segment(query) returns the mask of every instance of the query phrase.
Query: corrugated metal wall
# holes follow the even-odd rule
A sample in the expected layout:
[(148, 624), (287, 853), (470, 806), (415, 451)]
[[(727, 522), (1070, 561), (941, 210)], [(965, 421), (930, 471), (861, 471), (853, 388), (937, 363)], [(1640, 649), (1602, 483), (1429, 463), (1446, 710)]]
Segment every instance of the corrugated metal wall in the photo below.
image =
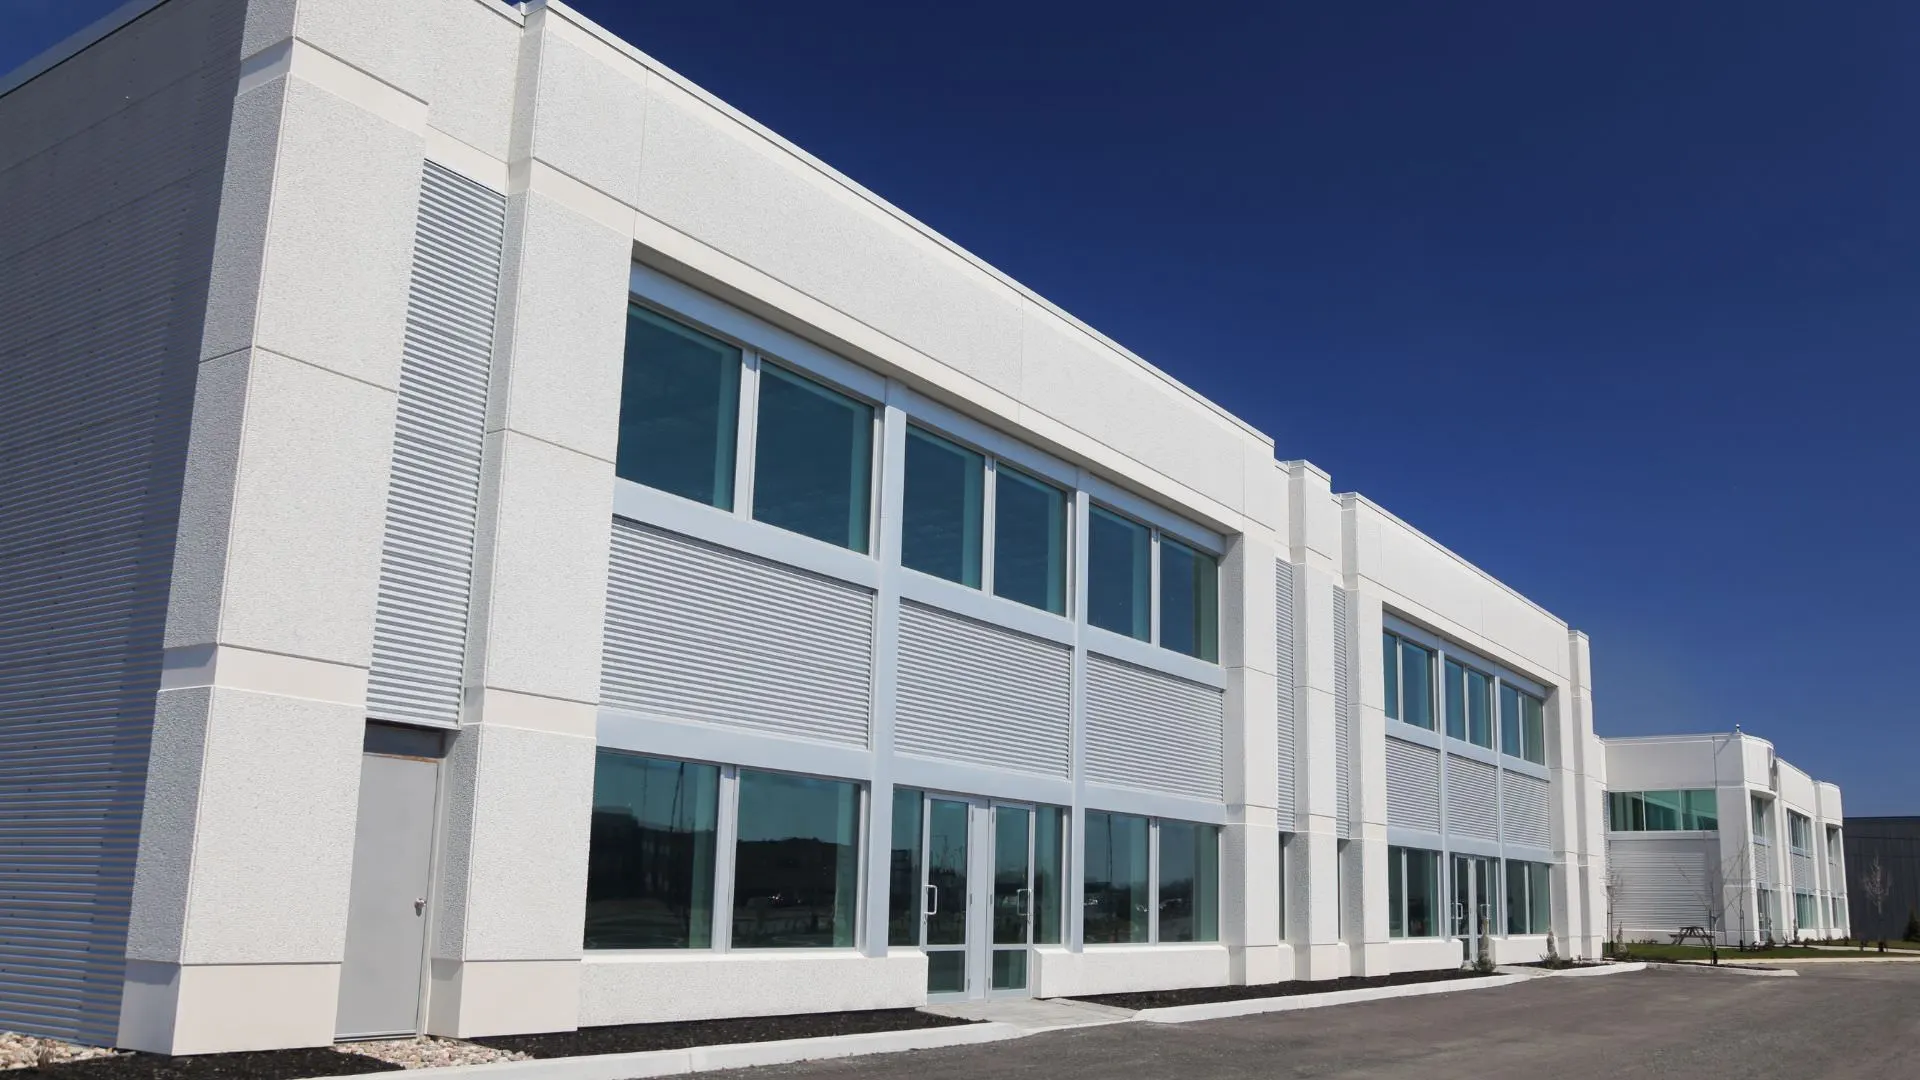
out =
[(1436, 749), (1388, 737), (1385, 746), (1388, 819), (1390, 825), (1440, 832), (1440, 754)]
[(368, 714), (381, 719), (458, 726), (490, 363), (505, 219), (505, 198), (428, 161), (421, 189), (400, 384), (368, 695)]
[(1774, 855), (1769, 841), (1755, 839), (1753, 847), (1754, 878), (1758, 887), (1772, 887), (1775, 883)]
[(1794, 852), (1789, 855), (1793, 889), (1800, 891), (1813, 891), (1815, 887), (1812, 858), (1808, 853)]
[(909, 602), (901, 606), (894, 732), (896, 749), (903, 753), (1065, 777), (1069, 770), (1071, 718), (1071, 653), (1068, 648)]
[(1446, 805), (1447, 827), (1449, 833), (1491, 841), (1498, 838), (1498, 796), (1494, 768), (1486, 763), (1449, 753), (1446, 763)]
[[(1708, 924), (1710, 897), (1720, 889), (1716, 839), (1614, 836), (1608, 846), (1609, 869), (1619, 878), (1618, 894), (1613, 903), (1613, 922), (1629, 933), (1665, 934), (1689, 925)], [(1729, 925), (1736, 930), (1739, 926), (1730, 920)]]
[(1296, 811), (1296, 714), (1295, 691), (1297, 676), (1295, 646), (1296, 623), (1295, 608), (1295, 570), (1290, 563), (1279, 561), (1276, 565), (1275, 609), (1276, 645), (1277, 761), (1278, 769), (1277, 805), (1281, 831), (1291, 831)]
[(1091, 653), (1087, 658), (1085, 714), (1085, 765), (1087, 780), (1128, 787), (1160, 791), (1218, 801), (1224, 798), (1223, 744), (1224, 732), (1224, 694), (1220, 691)]
[(1503, 774), (1503, 825), (1505, 842), (1545, 848), (1551, 846), (1550, 785), (1548, 781), (1526, 774), (1508, 771)]
[(1334, 642), (1334, 675), (1336, 695), (1335, 726), (1335, 769), (1338, 837), (1347, 839), (1352, 833), (1351, 780), (1351, 731), (1357, 696), (1355, 691), (1350, 596), (1346, 589), (1335, 586), (1333, 590)]
[(603, 704), (661, 716), (862, 747), (868, 743), (875, 597), (866, 589), (726, 550), (632, 522), (614, 520), (602, 679)]
[[(88, 64), (59, 66), (0, 99), (0, 475), (0, 810), (0, 1029), (109, 1043), (117, 1032), (126, 932), (187, 436), (237, 65), (242, 7), (177, 0), (91, 48)], [(196, 72), (186, 62), (206, 55), (224, 58)]]

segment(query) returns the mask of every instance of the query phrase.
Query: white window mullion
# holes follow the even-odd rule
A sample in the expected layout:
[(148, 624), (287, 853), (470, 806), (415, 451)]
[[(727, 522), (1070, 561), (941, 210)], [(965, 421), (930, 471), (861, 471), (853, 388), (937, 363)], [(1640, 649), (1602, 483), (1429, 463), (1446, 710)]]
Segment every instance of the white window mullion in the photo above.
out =
[(1150, 923), (1148, 944), (1158, 944), (1160, 939), (1160, 823), (1158, 819), (1148, 819), (1149, 841), (1148, 881)]
[(725, 952), (731, 948), (731, 919), (737, 845), (738, 795), (738, 768), (725, 765), (720, 773), (716, 836), (714, 904), (714, 921), (712, 931), (713, 950)]
[(981, 589), (984, 595), (993, 596), (996, 552), (995, 544), (998, 462), (996, 458), (986, 457), (984, 465), (984, 483), (982, 493), (981, 536)]
[(738, 422), (736, 441), (734, 514), (739, 518), (752, 519), (754, 457), (757, 438), (757, 417), (760, 377), (760, 357), (754, 351), (744, 351), (740, 384)]

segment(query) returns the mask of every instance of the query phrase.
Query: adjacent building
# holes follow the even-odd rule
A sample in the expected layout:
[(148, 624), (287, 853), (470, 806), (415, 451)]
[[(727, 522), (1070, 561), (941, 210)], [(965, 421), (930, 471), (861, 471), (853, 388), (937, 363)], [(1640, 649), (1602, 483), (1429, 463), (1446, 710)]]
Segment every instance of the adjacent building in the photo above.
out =
[[(0, 466), (0, 1026), (173, 1053), (321, 1044), (339, 1037), (556, 1031), (585, 1025), (1377, 974), (1454, 966), (1481, 947), (1502, 961), (1598, 954), (1605, 931), (1604, 754), (1594, 734), (1585, 636), (1306, 461), (1276, 461), (1272, 439), (561, 4), (450, 0), (140, 0), (0, 85)], [(1746, 823), (1746, 780), (1709, 771), (1643, 787), (1720, 786), (1719, 821)]]
[(1920, 817), (1853, 817), (1846, 820), (1844, 833), (1847, 903), (1853, 935), (1868, 940), (1898, 940), (1904, 938), (1915, 921), (1920, 919)]
[(1607, 886), (1612, 940), (1664, 942), (1686, 927), (1704, 928), (1726, 944), (1849, 937), (1848, 843), (1839, 789), (1780, 759), (1770, 742), (1736, 731), (1731, 734), (1605, 738), (1607, 793)]

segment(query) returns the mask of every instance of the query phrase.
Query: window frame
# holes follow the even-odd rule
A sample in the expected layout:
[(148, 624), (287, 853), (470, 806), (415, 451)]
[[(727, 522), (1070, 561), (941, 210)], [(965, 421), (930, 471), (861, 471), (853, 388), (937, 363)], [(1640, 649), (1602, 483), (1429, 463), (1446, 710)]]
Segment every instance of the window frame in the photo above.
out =
[[(1437, 650), (1389, 626), (1383, 626), (1382, 633), (1383, 676), (1385, 665), (1385, 645), (1388, 638), (1394, 642), (1393, 695), (1385, 712), (1387, 718), (1418, 730), (1441, 734), (1437, 703), (1439, 681), (1435, 675), (1436, 661), (1439, 655)], [(1410, 646), (1425, 653), (1427, 670), (1427, 716), (1432, 723), (1425, 725), (1418, 724), (1406, 719), (1405, 649)]]
[[(910, 416), (906, 419), (901, 464), (902, 481), (901, 528), (903, 543), (899, 564), (902, 570), (972, 590), (985, 595), (992, 595), (993, 537), (993, 506), (995, 499), (995, 456), (989, 452), (954, 438)], [(905, 562), (904, 539), (906, 524), (907, 454), (916, 435), (935, 444), (943, 444), (958, 452), (973, 455), (979, 459), (980, 507), (977, 524), (980, 534), (973, 540), (979, 563), (975, 570), (978, 581), (972, 584), (909, 565)]]
[[(884, 401), (868, 398), (773, 355), (754, 350), (750, 354), (752, 404), (749, 421), (753, 427), (747, 450), (752, 459), (746, 463), (744, 493), (736, 492), (736, 502), (743, 506), (747, 519), (797, 537), (838, 548), (859, 556), (878, 560), (879, 518), (881, 511), (881, 462), (884, 456)], [(774, 378), (793, 382), (805, 389), (843, 397), (868, 409), (865, 529), (862, 547), (855, 547), (803, 533), (757, 516), (758, 495), (757, 472), (760, 463), (758, 451), (763, 385), (768, 366), (781, 373)], [(742, 397), (747, 395), (749, 382), (743, 370)], [(743, 400), (743, 417), (747, 414)]]
[[(1221, 920), (1223, 905), (1223, 829), (1220, 823), (1181, 818), (1163, 818), (1157, 815), (1087, 806), (1077, 816), (1086, 832), (1093, 816), (1102, 815), (1143, 819), (1147, 824), (1147, 881), (1148, 933), (1145, 941), (1087, 941), (1083, 922), (1080, 935), (1082, 949), (1098, 949), (1169, 945), (1194, 945), (1219, 944), (1224, 936)], [(1163, 941), (1161, 929), (1162, 914), (1161, 879), (1161, 827), (1164, 822), (1194, 827), (1200, 835), (1212, 835), (1214, 882), (1212, 893), (1213, 915), (1213, 938), (1188, 941)], [(1085, 895), (1087, 859), (1083, 856), (1076, 861), (1081, 895)]]
[[(1388, 910), (1389, 941), (1420, 941), (1439, 940), (1451, 936), (1447, 931), (1448, 918), (1444, 913), (1449, 903), (1446, 875), (1448, 859), (1443, 851), (1406, 845), (1393, 844), (1388, 847), (1389, 871), (1388, 905), (1393, 905), (1392, 885), (1395, 868), (1399, 871), (1400, 892), (1397, 912)], [(1411, 912), (1408, 869), (1412, 855), (1425, 856), (1431, 860), (1431, 883), (1434, 893), (1432, 898), (1434, 909), (1429, 915), (1431, 934), (1414, 936), (1411, 932)], [(1395, 913), (1399, 918), (1400, 931), (1397, 935), (1392, 930)]]
[[(1499, 697), (1502, 687), (1509, 686), (1541, 702), (1542, 724), (1542, 757), (1549, 757), (1546, 734), (1547, 708), (1558, 688), (1540, 683), (1528, 675), (1414, 623), (1389, 608), (1383, 611), (1382, 631), (1426, 650), (1432, 656), (1431, 707), (1435, 725), (1429, 729), (1413, 723), (1406, 726), (1431, 733), (1456, 748), (1469, 748), (1463, 756), (1475, 756), (1484, 761), (1506, 757), (1497, 767), (1545, 778), (1552, 763), (1506, 754), (1500, 747)], [(1455, 660), (1463, 667), (1489, 677), (1489, 724), (1492, 747), (1446, 733), (1446, 663)], [(1399, 711), (1404, 716), (1404, 673), (1399, 673), (1402, 702)]]
[[(588, 956), (618, 956), (623, 955), (672, 956), (733, 953), (765, 955), (790, 955), (800, 951), (858, 953), (865, 949), (869, 935), (867, 883), (873, 856), (871, 784), (865, 780), (805, 771), (733, 764), (699, 757), (664, 755), (603, 745), (595, 752), (627, 755), (638, 758), (716, 767), (718, 772), (710, 944), (704, 948), (687, 947), (583, 949)], [(733, 944), (733, 903), (737, 882), (740, 774), (744, 770), (850, 785), (856, 791), (854, 838), (857, 845), (852, 945), (768, 946), (738, 947)], [(890, 859), (892, 838), (886, 840)]]

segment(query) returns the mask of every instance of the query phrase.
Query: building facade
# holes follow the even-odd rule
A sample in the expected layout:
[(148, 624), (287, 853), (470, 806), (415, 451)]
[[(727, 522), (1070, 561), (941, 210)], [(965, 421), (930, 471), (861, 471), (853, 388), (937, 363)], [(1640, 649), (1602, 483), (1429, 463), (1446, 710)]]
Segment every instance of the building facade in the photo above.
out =
[(1870, 940), (1898, 940), (1905, 937), (1913, 920), (1920, 920), (1920, 817), (1854, 817), (1846, 819), (1844, 834), (1847, 903), (1853, 935)]
[(321, 1044), (346, 1036), (554, 1031), (589, 1025), (1381, 974), (1455, 966), (1480, 947), (1501, 961), (1598, 954), (1605, 929), (1604, 778), (1586, 637), (1307, 462), (1275, 460), (1273, 440), (565, 7), (467, 0), (141, 0), (0, 85), (1, 458), (14, 482), (0, 544), (0, 1026), (173, 1053)]
[(1664, 941), (1684, 927), (1704, 927), (1728, 944), (1846, 937), (1850, 934), (1847, 839), (1840, 789), (1778, 758), (1772, 743), (1737, 731), (1733, 734), (1605, 738), (1607, 791), (1607, 859), (1612, 939)]

